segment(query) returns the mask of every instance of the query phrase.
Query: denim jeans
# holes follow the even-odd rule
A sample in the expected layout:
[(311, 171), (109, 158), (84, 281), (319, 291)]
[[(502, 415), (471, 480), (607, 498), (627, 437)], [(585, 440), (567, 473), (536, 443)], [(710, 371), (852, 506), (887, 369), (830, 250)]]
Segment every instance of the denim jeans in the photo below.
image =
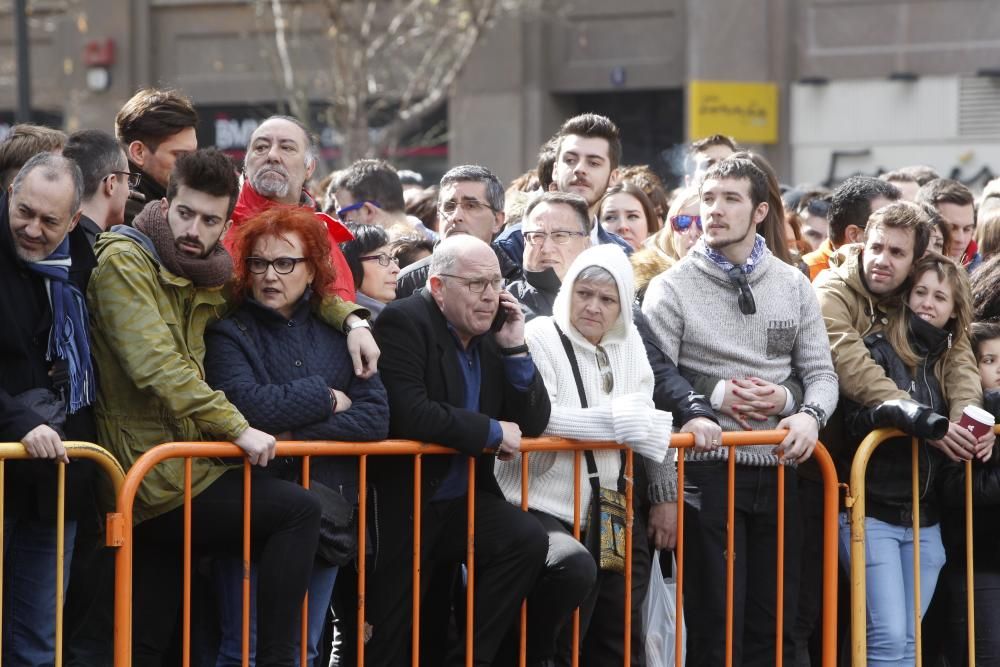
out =
[[(868, 617), (867, 634), (868, 664), (876, 667), (911, 665), (915, 663), (913, 548), (913, 527), (893, 525), (871, 517), (865, 517), (866, 596)], [(920, 613), (922, 617), (931, 601), (945, 557), (939, 525), (920, 528)], [(841, 558), (848, 567), (850, 562), (850, 527), (846, 513), (840, 515)]]
[[(242, 663), (242, 561), (230, 558), (218, 558), (213, 562), (212, 575), (217, 594), (220, 619), (221, 640), (215, 667), (239, 667)], [(324, 625), (339, 567), (317, 564), (313, 567), (308, 590), (308, 633), (307, 648), (308, 664), (312, 664), (318, 654), (318, 646), (323, 636)], [(249, 664), (254, 667), (256, 654), (256, 606), (255, 602), (258, 572), (256, 566), (251, 566), (249, 647)]]
[[(53, 664), (55, 651), (56, 545), (56, 530), (54, 521), (42, 521), (8, 515), (4, 520), (3, 541), (4, 557), (3, 608), (3, 649), (2, 664), (33, 667)], [(63, 593), (68, 586), (77, 521), (66, 520), (65, 525)]]

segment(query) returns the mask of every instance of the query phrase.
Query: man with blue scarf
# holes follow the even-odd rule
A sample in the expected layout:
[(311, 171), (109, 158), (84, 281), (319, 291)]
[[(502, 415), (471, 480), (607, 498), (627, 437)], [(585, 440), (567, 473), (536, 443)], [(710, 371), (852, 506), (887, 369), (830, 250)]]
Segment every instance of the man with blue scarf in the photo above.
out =
[[(0, 442), (20, 441), (33, 458), (68, 461), (62, 439), (94, 440), (94, 428), (90, 406), (96, 391), (83, 293), (94, 259), (84, 236), (72, 233), (79, 219), (83, 182), (79, 168), (73, 162), (53, 153), (41, 153), (28, 160), (0, 202), (0, 316)], [(57, 467), (48, 461), (8, 463), (4, 496), (4, 582), (3, 664), (30, 665), (52, 664), (54, 657), (56, 535), (54, 527)], [(77, 495), (87, 482), (86, 465), (75, 463), (69, 470), (66, 502), (65, 571), (68, 575), (76, 528), (74, 511)]]

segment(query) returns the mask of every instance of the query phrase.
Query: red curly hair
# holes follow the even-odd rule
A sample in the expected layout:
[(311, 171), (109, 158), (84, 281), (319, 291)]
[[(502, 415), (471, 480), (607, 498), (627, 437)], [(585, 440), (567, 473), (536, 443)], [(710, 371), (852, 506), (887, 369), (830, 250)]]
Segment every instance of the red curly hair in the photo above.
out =
[(275, 207), (258, 214), (235, 230), (235, 240), (232, 250), (234, 263), (236, 295), (244, 298), (250, 289), (252, 275), (247, 269), (246, 262), (258, 240), (270, 236), (282, 238), (291, 233), (297, 233), (302, 240), (305, 258), (315, 274), (311, 286), (313, 290), (313, 300), (318, 301), (330, 294), (336, 275), (330, 260), (331, 247), (326, 227), (309, 209), (298, 207)]

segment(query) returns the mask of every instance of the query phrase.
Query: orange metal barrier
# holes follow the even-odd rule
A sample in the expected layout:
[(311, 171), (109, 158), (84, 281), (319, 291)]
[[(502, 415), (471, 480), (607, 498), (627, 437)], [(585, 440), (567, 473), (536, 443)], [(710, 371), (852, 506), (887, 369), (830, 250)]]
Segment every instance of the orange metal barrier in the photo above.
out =
[[(57, 468), (57, 512), (55, 528), (57, 539), (56, 548), (55, 593), (55, 647), (54, 664), (58, 667), (62, 666), (63, 620), (63, 599), (65, 527), (65, 462), (52, 462)], [(94, 461), (109, 478), (117, 495), (124, 482), (125, 474), (115, 458), (107, 451), (92, 443), (76, 441), (63, 441), (69, 459), (84, 459)], [(37, 460), (30, 456), (21, 443), (0, 443), (0, 600), (3, 600), (3, 573), (4, 567), (3, 556), (5, 549), (2, 543), (4, 531), (4, 497), (5, 461), (10, 460)], [(3, 628), (2, 607), (0, 604), (0, 628)]]
[[(119, 494), (117, 512), (109, 516), (108, 544), (119, 548), (116, 565), (115, 615), (115, 667), (131, 666), (132, 606), (133, 502), (144, 477), (156, 464), (171, 458), (185, 458), (184, 576), (182, 664), (190, 665), (190, 582), (191, 518), (190, 457), (239, 457), (243, 451), (229, 443), (169, 443), (152, 448), (133, 465)], [(309, 456), (356, 456), (359, 461), (359, 554), (365, 554), (367, 511), (367, 465), (369, 456), (414, 456), (414, 505), (419, 511), (423, 455), (455, 454), (452, 449), (405, 440), (388, 440), (375, 443), (309, 442), (279, 442), (276, 456), (303, 456), (303, 479), (308, 480)], [(815, 454), (824, 476), (823, 667), (835, 665), (836, 623), (836, 548), (837, 484), (833, 463), (825, 449), (818, 443)], [(575, 451), (575, 483), (574, 536), (580, 537), (580, 451), (624, 448), (613, 442), (576, 442), (555, 437), (522, 440), (522, 508), (527, 507), (527, 459), (533, 451)], [(475, 460), (469, 460), (466, 616), (466, 665), (472, 665), (473, 596), (475, 581), (474, 523), (475, 507)], [(631, 615), (631, 562), (633, 503), (633, 454), (626, 448), (626, 505), (625, 624), (625, 666), (630, 665)], [(418, 510), (414, 517), (412, 628), (412, 665), (419, 665), (421, 516)], [(722, 446), (781, 443), (786, 431), (723, 433)], [(358, 586), (357, 665), (364, 665), (365, 558), (358, 558)], [(727, 666), (732, 662), (732, 585), (734, 556), (731, 531), (728, 558)], [(244, 462), (244, 500), (243, 559), (250, 563), (249, 511), (250, 465)], [(683, 512), (678, 512), (677, 585), (677, 610), (683, 609)], [(249, 568), (245, 566), (243, 593), (243, 664), (248, 665), (249, 609)], [(694, 445), (691, 434), (673, 434), (670, 446), (683, 448)], [(579, 639), (578, 611), (573, 622), (573, 665), (577, 664)], [(525, 608), (522, 604), (520, 659), (522, 666), (525, 660)], [(733, 516), (734, 457), (730, 457), (730, 527)], [(683, 489), (684, 456), (678, 458), (678, 488)], [(779, 611), (776, 640), (781, 647), (783, 620)], [(784, 564), (779, 556), (778, 568), (779, 596)], [(676, 663), (681, 665), (681, 639), (678, 635)], [(783, 535), (783, 514), (779, 512), (779, 545)], [(783, 494), (779, 493), (779, 508), (783, 502)], [(301, 664), (305, 664), (304, 641)]]
[[(865, 476), (869, 460), (877, 447), (887, 440), (898, 437), (910, 437), (901, 430), (884, 428), (872, 431), (860, 444), (851, 464), (849, 492), (844, 501), (849, 513), (851, 541), (850, 545), (851, 621), (852, 667), (864, 667), (867, 663), (866, 569), (865, 554)], [(922, 642), (921, 631), (919, 491), (919, 438), (911, 437), (911, 466), (913, 517), (914, 566), (914, 631), (916, 650), (915, 658), (917, 667), (922, 664), (921, 646)], [(973, 558), (973, 526), (972, 461), (965, 461), (966, 572), (968, 665), (975, 667), (974, 577)], [(996, 426), (994, 432), (1000, 436), (1000, 426)]]

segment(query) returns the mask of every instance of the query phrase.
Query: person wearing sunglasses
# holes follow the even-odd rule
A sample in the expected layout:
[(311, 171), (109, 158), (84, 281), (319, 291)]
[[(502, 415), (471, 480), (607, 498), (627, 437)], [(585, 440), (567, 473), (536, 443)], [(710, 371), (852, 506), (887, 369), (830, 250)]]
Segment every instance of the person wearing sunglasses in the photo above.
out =
[(632, 255), (631, 259), (635, 273), (637, 298), (641, 304), (647, 286), (653, 278), (669, 268), (686, 255), (702, 234), (702, 225), (699, 213), (700, 197), (697, 188), (688, 187), (681, 190), (673, 199), (667, 213), (667, 225), (650, 236), (644, 248)]
[(359, 225), (350, 227), (355, 239), (342, 244), (341, 248), (353, 274), (357, 295), (357, 303), (371, 311), (371, 319), (375, 320), (386, 304), (396, 298), (396, 278), (400, 271), (398, 261), (392, 253), (392, 245), (385, 229), (374, 225)]
[[(735, 578), (733, 650), (733, 663), (773, 663), (775, 659), (774, 621), (780, 604), (787, 620), (796, 618), (802, 549), (796, 467), (811, 456), (821, 428), (838, 403), (838, 384), (819, 304), (808, 280), (799, 270), (774, 256), (758, 230), (769, 214), (769, 177), (751, 160), (734, 155), (709, 168), (702, 183), (700, 214), (705, 232), (684, 259), (649, 283), (642, 309), (664, 353), (676, 361), (682, 373), (729, 378), (723, 385), (726, 395), (735, 389), (737, 379), (751, 377), (776, 385), (796, 375), (804, 387), (804, 401), (799, 411), (784, 418), (770, 410), (765, 419), (751, 423), (753, 430), (779, 429), (788, 431), (779, 445), (742, 446), (734, 449), (718, 445), (687, 452), (685, 506), (685, 614), (700, 621), (688, 625), (688, 665), (719, 665), (726, 659), (726, 589), (717, 584), (726, 577), (727, 505), (728, 458), (735, 456), (735, 548), (737, 553)], [(777, 557), (776, 523), (777, 466), (785, 466), (784, 600), (776, 599), (777, 575), (773, 567), (752, 568), (753, 563), (774, 563)], [(719, 408), (716, 414), (724, 431), (740, 431), (746, 427), (730, 413)], [(784, 660), (792, 660), (792, 623), (785, 622)]]
[(93, 249), (98, 234), (124, 222), (125, 211), (130, 191), (134, 190), (140, 179), (142, 173), (129, 171), (128, 162), (121, 146), (113, 136), (100, 130), (81, 130), (69, 135), (62, 154), (74, 161), (81, 170), (84, 184), (79, 225)]

